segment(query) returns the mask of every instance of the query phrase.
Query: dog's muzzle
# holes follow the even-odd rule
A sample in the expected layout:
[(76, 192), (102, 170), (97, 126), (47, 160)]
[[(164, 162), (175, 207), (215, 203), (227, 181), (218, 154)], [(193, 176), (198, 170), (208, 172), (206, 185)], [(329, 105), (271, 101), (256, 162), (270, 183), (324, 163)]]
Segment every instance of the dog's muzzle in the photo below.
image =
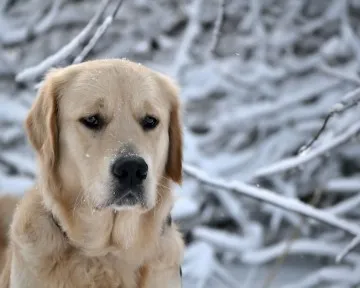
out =
[(144, 199), (144, 190), (143, 183), (147, 177), (148, 169), (148, 165), (142, 157), (131, 155), (133, 156), (124, 156), (120, 157), (114, 161), (111, 168), (111, 172), (113, 176), (114, 189), (113, 194), (113, 203), (120, 206), (127, 205), (134, 205), (138, 203), (142, 203)]

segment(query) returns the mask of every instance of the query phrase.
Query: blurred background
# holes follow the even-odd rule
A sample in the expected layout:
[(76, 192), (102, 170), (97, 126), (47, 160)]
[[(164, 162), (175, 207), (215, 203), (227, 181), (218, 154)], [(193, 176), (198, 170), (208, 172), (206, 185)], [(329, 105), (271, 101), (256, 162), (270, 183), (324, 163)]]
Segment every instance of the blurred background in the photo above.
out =
[(360, 99), (360, 1), (356, 0), (126, 0), (85, 0), (2, 0), (0, 6), (0, 190), (20, 194), (32, 185), (36, 171), (34, 155), (24, 135), (23, 122), (44, 73), (51, 67), (60, 67), (90, 59), (115, 57), (133, 60), (174, 77), (180, 85), (183, 105), (185, 182), (182, 187), (177, 187), (178, 200), (172, 214), (186, 237), (187, 248), (183, 265), (184, 287), (245, 287), (249, 288), (282, 287), (360, 287), (360, 250), (356, 248), (338, 264), (334, 259), (360, 231), (360, 149), (359, 145), (360, 113), (357, 103)]

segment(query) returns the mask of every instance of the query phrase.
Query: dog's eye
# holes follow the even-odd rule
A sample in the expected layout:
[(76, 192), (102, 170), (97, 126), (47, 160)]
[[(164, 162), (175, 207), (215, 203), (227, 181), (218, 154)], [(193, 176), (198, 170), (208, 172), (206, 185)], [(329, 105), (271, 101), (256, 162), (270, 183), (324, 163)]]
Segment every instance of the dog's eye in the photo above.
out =
[(90, 129), (94, 130), (98, 130), (102, 128), (103, 124), (103, 121), (100, 115), (96, 114), (96, 115), (87, 116), (80, 119), (80, 122), (85, 126)]
[(145, 131), (153, 129), (158, 125), (159, 121), (155, 117), (147, 115), (141, 120), (141, 124), (143, 128)]

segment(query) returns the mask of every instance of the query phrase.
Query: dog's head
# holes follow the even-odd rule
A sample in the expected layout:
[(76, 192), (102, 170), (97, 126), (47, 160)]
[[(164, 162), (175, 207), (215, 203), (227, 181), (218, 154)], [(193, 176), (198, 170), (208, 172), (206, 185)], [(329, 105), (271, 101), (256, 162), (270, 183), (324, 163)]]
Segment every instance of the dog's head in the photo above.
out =
[(49, 72), (26, 121), (28, 136), (40, 159), (42, 175), (49, 182), (56, 181), (63, 191), (67, 191), (71, 197), (71, 201), (85, 201), (95, 209), (113, 209), (117, 210), (134, 208), (146, 211), (154, 207), (158, 198), (157, 189), (166, 177), (180, 184), (182, 176), (182, 136), (177, 88), (170, 79), (143, 66), (124, 60), (96, 60)]

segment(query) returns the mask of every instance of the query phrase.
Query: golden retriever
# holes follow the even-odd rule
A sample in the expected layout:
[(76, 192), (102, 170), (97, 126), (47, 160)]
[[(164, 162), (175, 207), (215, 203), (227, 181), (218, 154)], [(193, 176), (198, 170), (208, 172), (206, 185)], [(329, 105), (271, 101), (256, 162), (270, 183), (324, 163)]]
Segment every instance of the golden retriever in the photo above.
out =
[[(1, 271), (0, 287), (22, 288), (27, 287), (105, 287), (110, 288), (181, 287), (181, 263), (183, 255), (183, 239), (169, 216), (174, 199), (171, 188), (172, 182), (180, 183), (182, 179), (182, 134), (179, 103), (177, 86), (167, 77), (141, 65), (121, 59), (91, 61), (49, 71), (26, 121), (26, 128), (29, 139), (38, 156), (39, 174), (35, 187), (26, 193), (15, 209), (17, 200), (12, 197), (0, 199), (0, 210), (5, 205), (7, 209), (1, 211), (4, 222), (1, 227)], [(9, 227), (9, 241), (5, 236)]]

